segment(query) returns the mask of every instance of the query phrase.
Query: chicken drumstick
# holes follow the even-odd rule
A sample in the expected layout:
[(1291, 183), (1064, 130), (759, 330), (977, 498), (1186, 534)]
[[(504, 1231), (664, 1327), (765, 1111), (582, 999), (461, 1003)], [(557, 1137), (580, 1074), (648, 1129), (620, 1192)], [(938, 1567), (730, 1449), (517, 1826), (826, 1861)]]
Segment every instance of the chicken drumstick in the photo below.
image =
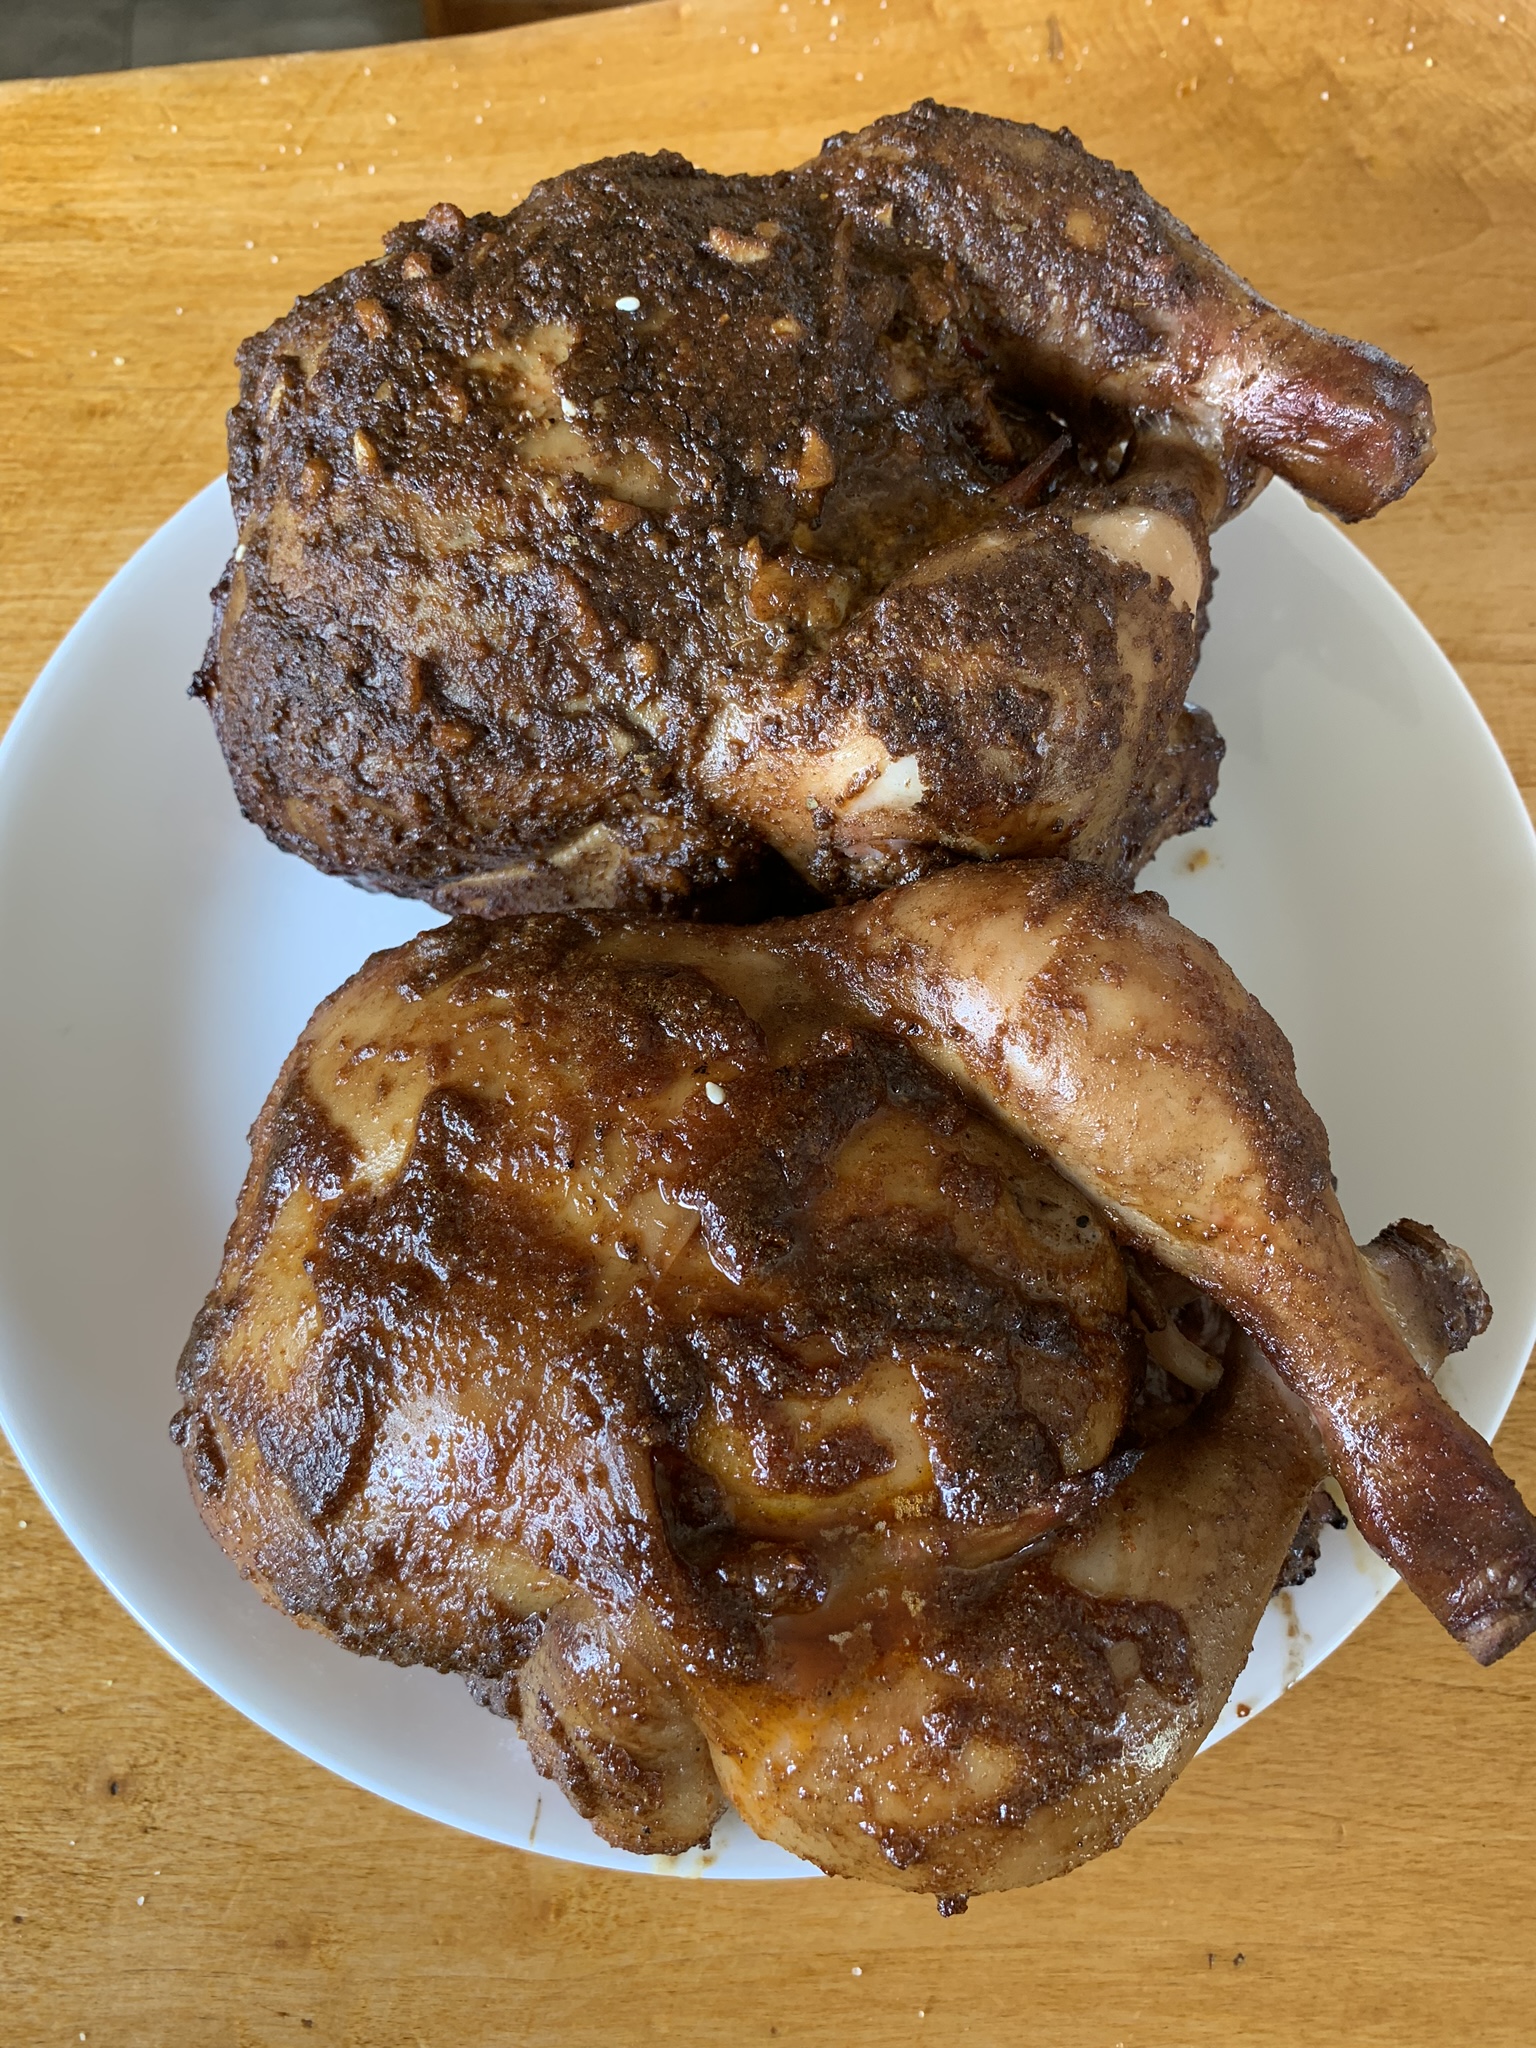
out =
[(1536, 1523), (1481, 1438), (1442, 1401), (1381, 1302), (1376, 1269), (1361, 1260), (1333, 1193), (1325, 1131), (1297, 1086), (1289, 1044), (1210, 946), (1170, 918), (1161, 897), (1119, 889), (1083, 867), (1027, 863), (942, 875), (801, 926), (806, 944), (837, 989), (911, 1030), (936, 1066), (960, 1079), (1109, 1212), (1130, 1237), (1220, 1301), (1262, 1346), (1310, 1409), (1362, 1533), (1479, 1662), (1492, 1662), (1536, 1627)]

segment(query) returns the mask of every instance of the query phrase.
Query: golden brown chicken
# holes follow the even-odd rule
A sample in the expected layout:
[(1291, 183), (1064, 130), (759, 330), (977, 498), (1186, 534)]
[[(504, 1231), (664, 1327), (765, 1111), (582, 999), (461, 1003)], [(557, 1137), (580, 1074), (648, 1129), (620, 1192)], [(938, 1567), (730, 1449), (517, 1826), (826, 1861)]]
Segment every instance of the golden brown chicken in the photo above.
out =
[(315, 1015), (267, 1103), (223, 1269), (183, 1356), (177, 1433), (207, 1526), (270, 1600), (360, 1651), (464, 1673), (487, 1705), (519, 1717), (535, 1759), (616, 1844), (672, 1852), (706, 1838), (728, 1795), (755, 1830), (829, 1869), (949, 1897), (1046, 1878), (1114, 1844), (1156, 1802), (1210, 1727), (1234, 1681), (1328, 1454), (1371, 1535), (1480, 1657), (1498, 1654), (1532, 1626), (1536, 1530), (1483, 1443), (1446, 1411), (1425, 1372), (1482, 1326), (1487, 1306), (1464, 1257), (1407, 1223), (1356, 1255), (1332, 1201), (1325, 1143), (1276, 1026), (1163, 907), (1072, 863), (957, 869), (854, 908), (750, 930), (559, 916), (450, 925), (374, 959)]
[(472, 912), (676, 904), (785, 861), (824, 895), (857, 896), (954, 859), (1064, 853), (1132, 873), (1166, 836), (1206, 820), (1221, 748), (1208, 718), (1185, 709), (1209, 596), (1208, 533), (1274, 470), (1347, 518), (1365, 516), (1409, 487), (1431, 456), (1429, 396), (1410, 370), (1269, 307), (1125, 175), (1061, 134), (922, 103), (771, 177), (713, 177), (674, 155), (613, 158), (547, 181), (504, 218), (441, 206), (386, 237), (386, 255), (315, 292), (241, 350), (241, 396), (230, 420), (230, 480), (239, 533), (200, 680), (243, 807), (280, 845), (360, 881)]

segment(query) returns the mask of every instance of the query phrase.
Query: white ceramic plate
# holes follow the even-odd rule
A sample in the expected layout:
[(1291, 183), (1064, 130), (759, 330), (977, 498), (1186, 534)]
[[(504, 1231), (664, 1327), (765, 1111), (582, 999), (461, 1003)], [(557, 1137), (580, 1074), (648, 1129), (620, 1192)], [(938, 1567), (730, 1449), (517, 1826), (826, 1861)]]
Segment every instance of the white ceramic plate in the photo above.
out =
[[(309, 1011), (375, 948), (400, 941), (429, 921), (419, 906), (366, 895), (276, 852), (239, 817), (205, 711), (185, 695), (209, 623), (206, 597), (232, 542), (220, 484), (188, 504), (118, 575), (62, 644), (0, 750), (0, 1418), (41, 1495), (95, 1571), (161, 1644), (223, 1697), (281, 1739), (360, 1786), (475, 1834), (576, 1860), (628, 1868), (532, 1770), (519, 1739), (448, 1678), (359, 1660), (264, 1607), (202, 1532), (168, 1436), (176, 1355), (214, 1273), (244, 1167), (246, 1130)], [(1503, 1418), (1536, 1326), (1536, 1063), (1529, 1058), (1529, 1019), (1536, 1014), (1536, 844), (1511, 778), (1469, 695), (1400, 599), (1333, 527), (1276, 486), (1215, 545), (1221, 575), (1198, 690), (1229, 742), (1215, 830), (1167, 848), (1150, 877), (1182, 917), (1212, 940), (1292, 1036), (1303, 1085), (1329, 1125), (1345, 1208), (1361, 1239), (1404, 1213), (1429, 1221), (1471, 1251), (1495, 1302), (1494, 1326), (1443, 1378), (1450, 1399), (1486, 1434)], [(1351, 1531), (1328, 1538), (1315, 1580), (1271, 1609), (1216, 1737), (1274, 1699), (1354, 1629), (1393, 1582)], [(657, 1865), (748, 1878), (805, 1871), (730, 1819), (708, 1852)]]

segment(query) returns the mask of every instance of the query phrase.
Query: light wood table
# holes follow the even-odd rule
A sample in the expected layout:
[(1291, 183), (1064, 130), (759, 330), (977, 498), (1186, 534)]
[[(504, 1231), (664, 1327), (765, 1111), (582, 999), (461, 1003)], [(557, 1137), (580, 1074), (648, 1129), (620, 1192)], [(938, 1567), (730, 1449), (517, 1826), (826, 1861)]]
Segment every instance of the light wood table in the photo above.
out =
[[(145, 537), (220, 468), (234, 344), (439, 197), (502, 210), (543, 174), (610, 151), (676, 146), (711, 167), (767, 169), (920, 94), (1074, 129), (1143, 180), (1282, 304), (1412, 360), (1435, 390), (1441, 456), (1412, 498), (1358, 534), (1468, 679), (1528, 795), (1536, 783), (1536, 33), (1523, 1), (1059, 0), (1055, 20), (998, 0), (802, 0), (735, 6), (686, 0), (464, 41), (0, 88), (0, 716), (12, 709), (78, 610)], [(340, 1783), (256, 1731), (158, 1652), (96, 1584), (6, 1459), (0, 1491), (0, 2041), (9, 2044), (366, 2044), (366, 2048), (928, 2042), (1050, 2048), (1531, 2043), (1536, 2019), (1536, 1647), (1481, 1674), (1402, 1593), (1278, 1707), (1195, 1766), (1121, 1851), (1042, 1891), (983, 1900), (947, 1924), (926, 1903), (847, 1884), (711, 1885), (584, 1871), (452, 1834)], [(1526, 1390), (1499, 1441), (1508, 1467), (1536, 1499), (1536, 1390)]]

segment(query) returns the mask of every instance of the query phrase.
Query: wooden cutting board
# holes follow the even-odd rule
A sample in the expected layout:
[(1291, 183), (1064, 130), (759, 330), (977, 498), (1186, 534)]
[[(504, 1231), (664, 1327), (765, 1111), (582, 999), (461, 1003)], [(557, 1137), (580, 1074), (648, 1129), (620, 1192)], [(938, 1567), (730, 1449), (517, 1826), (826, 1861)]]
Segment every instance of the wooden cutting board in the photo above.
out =
[[(1413, 361), (1434, 388), (1442, 452), (1422, 486), (1357, 538), (1425, 619), (1474, 690), (1528, 796), (1536, 791), (1536, 25), (1518, 0), (1406, 7), (1397, 0), (1058, 0), (1054, 16), (991, 0), (673, 1), (471, 40), (0, 87), (0, 713), (7, 716), (79, 609), (146, 537), (219, 468), (235, 343), (438, 198), (502, 210), (542, 175), (613, 150), (676, 147), (713, 168), (768, 169), (921, 94), (1075, 130), (1126, 165), (1280, 303)], [(1536, 2040), (1536, 1646), (1482, 1674), (1401, 1594), (1275, 1709), (1195, 1766), (1121, 1851), (1042, 1891), (982, 1900), (947, 1924), (925, 1903), (849, 1884), (709, 1885), (571, 1868), (454, 1835), (353, 1790), (261, 1735), (172, 1664), (97, 1586), (6, 1457), (0, 1493), (0, 2042), (184, 2047), (311, 2042), (362, 2048), (925, 2043), (1044, 2048), (1520, 2043)], [(1499, 1441), (1508, 1467), (1536, 1499), (1536, 1391), (1526, 1390)]]

